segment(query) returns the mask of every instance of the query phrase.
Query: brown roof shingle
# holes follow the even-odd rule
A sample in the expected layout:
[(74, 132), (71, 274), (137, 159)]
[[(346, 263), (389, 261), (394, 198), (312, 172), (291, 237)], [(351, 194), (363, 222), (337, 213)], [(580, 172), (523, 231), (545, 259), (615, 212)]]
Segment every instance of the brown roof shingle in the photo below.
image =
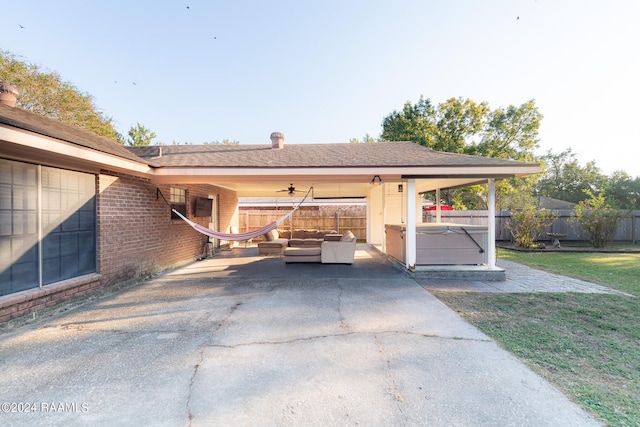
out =
[(142, 163), (147, 163), (123, 146), (112, 140), (95, 134), (34, 113), (17, 107), (9, 107), (0, 103), (0, 123), (42, 135), (47, 136), (81, 146), (130, 160)]
[(242, 168), (288, 168), (365, 167), (460, 166), (511, 166), (524, 164), (517, 161), (449, 153), (435, 151), (412, 142), (378, 142), (372, 143), (288, 144), (281, 149), (272, 149), (270, 145), (176, 145), (168, 146), (128, 147), (133, 153), (148, 160), (149, 164), (156, 167), (219, 167)]

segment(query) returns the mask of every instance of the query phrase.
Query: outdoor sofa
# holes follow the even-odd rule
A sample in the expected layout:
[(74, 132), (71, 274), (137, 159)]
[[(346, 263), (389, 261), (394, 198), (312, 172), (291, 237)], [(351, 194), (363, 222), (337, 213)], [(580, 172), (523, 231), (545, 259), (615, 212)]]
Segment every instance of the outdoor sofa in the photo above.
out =
[(342, 235), (327, 235), (319, 246), (310, 246), (286, 247), (283, 252), (285, 263), (303, 263), (310, 262), (329, 263), (352, 264), (355, 258), (356, 238), (350, 230)]
[(337, 231), (331, 230), (293, 230), (293, 233), (286, 231), (273, 230), (263, 235), (264, 240), (258, 243), (259, 255), (281, 255), (286, 247), (319, 247), (325, 239), (326, 235), (335, 235)]

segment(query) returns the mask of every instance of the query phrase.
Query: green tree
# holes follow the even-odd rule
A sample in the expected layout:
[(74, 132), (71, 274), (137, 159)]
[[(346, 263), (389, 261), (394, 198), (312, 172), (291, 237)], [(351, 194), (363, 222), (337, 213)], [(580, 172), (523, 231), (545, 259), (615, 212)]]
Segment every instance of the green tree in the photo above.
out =
[(633, 179), (630, 175), (623, 171), (616, 171), (608, 177), (605, 184), (604, 195), (606, 200), (613, 208), (620, 209), (636, 209), (640, 208), (640, 176)]
[(136, 126), (132, 126), (129, 131), (128, 134), (129, 137), (126, 142), (126, 145), (131, 146), (146, 146), (151, 145), (153, 139), (156, 138), (156, 134), (145, 127), (139, 123), (137, 123)]
[(604, 189), (607, 178), (600, 170), (592, 160), (584, 166), (580, 166), (575, 155), (570, 148), (558, 154), (554, 154), (550, 149), (541, 159), (543, 163), (543, 170), (540, 178), (536, 186), (536, 191), (538, 195), (550, 197), (575, 203), (577, 203), (588, 198), (587, 194), (600, 194)]
[(486, 126), (482, 133), (482, 139), (480, 143), (468, 150), (468, 153), (487, 157), (504, 158), (530, 162), (534, 160), (534, 150), (539, 147), (538, 130), (543, 117), (535, 105), (535, 101), (531, 100), (517, 107), (511, 105), (505, 109), (499, 108), (488, 113)]
[(431, 148), (438, 151), (442, 151), (454, 153), (464, 153), (469, 151), (469, 149), (474, 147), (473, 141), (481, 136), (489, 110), (487, 103), (476, 104), (473, 100), (458, 98), (452, 98), (443, 103), (439, 104), (435, 112), (435, 125), (433, 141)]
[(361, 140), (358, 140), (358, 138), (352, 138), (348, 141), (351, 143), (368, 143), (377, 142), (380, 140), (373, 137), (367, 133)]
[(235, 140), (224, 139), (221, 141), (216, 140), (209, 142), (204, 142), (204, 145), (238, 145), (239, 143), (239, 141)]
[(16, 87), (20, 93), (16, 106), (59, 121), (72, 126), (84, 129), (113, 140), (122, 144), (122, 136), (116, 131), (111, 118), (105, 116), (97, 110), (92, 96), (82, 92), (70, 83), (62, 81), (60, 75), (54, 72), (45, 71), (36, 65), (26, 63), (14, 54), (0, 50), (0, 82), (10, 84)]
[[(412, 141), (435, 150), (525, 161), (533, 161), (535, 148), (539, 145), (538, 130), (543, 116), (538, 110), (533, 99), (521, 105), (491, 110), (486, 102), (478, 103), (468, 99), (452, 98), (434, 107), (430, 100), (422, 97), (415, 105), (407, 102), (402, 111), (395, 111), (383, 119), (381, 139), (389, 141)], [(496, 195), (497, 205), (501, 208), (521, 208), (533, 202), (534, 177), (506, 180), (496, 183)], [(486, 209), (487, 187), (474, 186), (467, 188), (443, 192), (446, 201), (459, 209)]]
[(385, 141), (411, 141), (427, 147), (432, 148), (434, 144), (434, 140), (436, 132), (435, 109), (430, 100), (422, 97), (414, 106), (409, 102), (405, 103), (402, 112), (394, 111), (383, 119), (381, 139)]

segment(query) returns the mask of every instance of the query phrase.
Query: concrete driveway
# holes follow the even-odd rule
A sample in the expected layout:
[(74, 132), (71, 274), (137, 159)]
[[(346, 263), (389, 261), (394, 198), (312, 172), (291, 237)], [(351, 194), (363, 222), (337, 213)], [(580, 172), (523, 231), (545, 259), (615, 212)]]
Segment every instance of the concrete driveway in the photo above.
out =
[(582, 426), (599, 425), (575, 404), (432, 296), (411, 278), (366, 246), (359, 246), (355, 265), (286, 264), (279, 258), (258, 258), (254, 249), (238, 250), (210, 260), (201, 261), (55, 315), (0, 333), (0, 424), (6, 426), (59, 425), (86, 426), (339, 425), (518, 426)]

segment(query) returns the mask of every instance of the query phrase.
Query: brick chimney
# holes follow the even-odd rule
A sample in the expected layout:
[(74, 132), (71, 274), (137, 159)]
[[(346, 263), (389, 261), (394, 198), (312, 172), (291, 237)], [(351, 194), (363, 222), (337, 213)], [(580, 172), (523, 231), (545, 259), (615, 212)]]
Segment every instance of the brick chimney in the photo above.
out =
[(284, 142), (284, 134), (280, 132), (273, 132), (270, 136), (270, 137), (272, 144), (272, 149), (279, 149), (283, 148)]
[(19, 93), (16, 88), (10, 85), (2, 83), (0, 86), (0, 103), (11, 107), (15, 107)]

